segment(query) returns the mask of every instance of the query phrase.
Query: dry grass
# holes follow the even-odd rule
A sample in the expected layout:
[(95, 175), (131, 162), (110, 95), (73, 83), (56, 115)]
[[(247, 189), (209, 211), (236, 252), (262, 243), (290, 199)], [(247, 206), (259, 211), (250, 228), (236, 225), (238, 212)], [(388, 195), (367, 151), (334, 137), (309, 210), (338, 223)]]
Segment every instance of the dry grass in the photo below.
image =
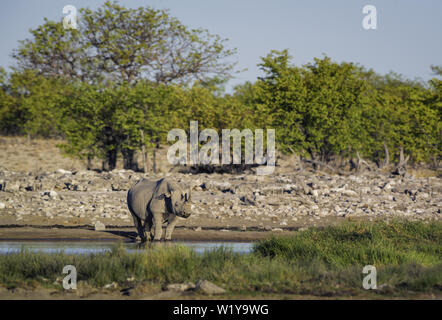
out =
[[(25, 137), (20, 137), (0, 136), (0, 169), (3, 168), (12, 171), (34, 172), (39, 171), (54, 171), (58, 169), (63, 169), (72, 171), (88, 169), (86, 161), (77, 159), (64, 155), (57, 146), (57, 144), (62, 144), (64, 140), (48, 139), (33, 139), (29, 140)], [(166, 159), (167, 155), (167, 147), (162, 147), (157, 152), (157, 167), (160, 172), (167, 172), (170, 168)], [(92, 169), (101, 169), (101, 160), (95, 159), (92, 163)], [(117, 163), (117, 169), (123, 168), (123, 162), (120, 154)], [(141, 154), (137, 154), (137, 160), (141, 167)], [(150, 154), (150, 167), (152, 164), (152, 154)]]
[(438, 177), (442, 176), (442, 171), (440, 170), (432, 170), (423, 168), (419, 168), (417, 169), (410, 169), (408, 170), (409, 174), (410, 174), (417, 178), (421, 178)]
[(0, 137), (0, 148), (2, 151), (0, 154), (0, 167), (12, 171), (16, 171), (35, 172), (41, 170), (50, 171), (54, 171), (61, 168), (67, 170), (78, 170), (86, 168), (86, 164), (82, 161), (63, 156), (60, 151), (55, 145), (61, 141), (53, 139), (35, 139), (29, 140), (24, 137)]

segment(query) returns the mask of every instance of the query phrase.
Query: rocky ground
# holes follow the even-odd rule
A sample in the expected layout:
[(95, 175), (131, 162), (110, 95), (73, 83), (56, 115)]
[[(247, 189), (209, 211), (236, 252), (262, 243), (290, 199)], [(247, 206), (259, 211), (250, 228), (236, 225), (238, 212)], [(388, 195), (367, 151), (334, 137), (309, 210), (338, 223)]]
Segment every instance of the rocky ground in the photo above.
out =
[[(40, 165), (28, 170), (17, 170), (13, 163), (14, 157), (3, 159), (0, 165), (0, 238), (4, 238), (8, 229), (23, 226), (52, 226), (102, 229), (132, 227), (132, 219), (126, 205), (126, 194), (128, 189), (143, 177), (157, 179), (169, 175), (178, 182), (192, 187), (192, 216), (181, 221), (179, 225), (193, 234), (210, 230), (225, 234), (224, 238), (229, 238), (228, 232), (266, 231), (279, 232), (294, 230), (304, 227), (326, 225), (348, 219), (388, 219), (400, 217), (415, 220), (440, 220), (442, 204), (442, 180), (436, 176), (421, 177), (411, 174), (403, 178), (379, 171), (344, 175), (331, 174), (305, 169), (290, 168), (282, 162), (273, 175), (259, 176), (251, 172), (240, 174), (196, 174), (172, 172), (162, 172), (155, 175), (119, 169), (109, 172), (98, 172), (75, 167), (63, 168), (53, 169), (54, 157), (62, 157), (52, 153), (52, 166), (44, 170), (44, 159), (27, 160), (30, 164), (40, 160)], [(3, 144), (4, 150), (12, 149), (11, 145)]]

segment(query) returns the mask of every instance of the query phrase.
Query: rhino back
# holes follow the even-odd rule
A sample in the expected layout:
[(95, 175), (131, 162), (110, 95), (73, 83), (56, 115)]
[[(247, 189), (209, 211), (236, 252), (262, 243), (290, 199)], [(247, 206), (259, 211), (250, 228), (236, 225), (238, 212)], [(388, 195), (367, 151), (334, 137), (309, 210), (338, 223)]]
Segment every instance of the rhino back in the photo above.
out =
[(145, 219), (147, 212), (147, 206), (152, 197), (158, 182), (145, 179), (141, 180), (134, 186), (128, 191), (127, 199), (127, 203), (130, 211), (135, 214), (141, 219)]

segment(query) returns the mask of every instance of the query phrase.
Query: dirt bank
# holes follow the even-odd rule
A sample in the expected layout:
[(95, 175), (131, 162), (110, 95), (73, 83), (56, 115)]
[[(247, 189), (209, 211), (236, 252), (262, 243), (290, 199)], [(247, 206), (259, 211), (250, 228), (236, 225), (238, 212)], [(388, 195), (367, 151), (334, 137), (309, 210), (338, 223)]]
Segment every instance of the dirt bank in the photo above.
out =
[(442, 296), (433, 294), (411, 293), (404, 296), (390, 295), (378, 295), (374, 293), (367, 292), (356, 296), (317, 296), (309, 294), (302, 295), (296, 294), (273, 294), (269, 293), (239, 294), (216, 295), (214, 296), (203, 295), (192, 292), (163, 291), (160, 286), (145, 285), (141, 284), (122, 288), (109, 289), (97, 288), (92, 288), (79, 282), (77, 290), (63, 290), (52, 288), (47, 288), (37, 284), (23, 288), (9, 288), (0, 286), (0, 300), (163, 300), (167, 299), (174, 300), (197, 300), (202, 299), (206, 300), (210, 299), (223, 300), (270, 300), (275, 299), (282, 300), (315, 300), (319, 299), (323, 300), (368, 299), (398, 299), (402, 300), (406, 299), (415, 300), (441, 300)]
[[(113, 228), (103, 231), (95, 231), (94, 229), (87, 227), (68, 228), (64, 227), (0, 227), (0, 241), (26, 241), (39, 240), (43, 241), (48, 240), (54, 241), (93, 240), (126, 241), (134, 241), (136, 234), (134, 227), (118, 228)], [(245, 232), (228, 230), (224, 231), (220, 231), (215, 229), (209, 230), (193, 231), (195, 230), (181, 227), (176, 229), (173, 235), (173, 240), (178, 241), (223, 241), (248, 242), (255, 241), (267, 238), (272, 235), (288, 235), (293, 234), (293, 231), (274, 232), (268, 231), (249, 231)]]

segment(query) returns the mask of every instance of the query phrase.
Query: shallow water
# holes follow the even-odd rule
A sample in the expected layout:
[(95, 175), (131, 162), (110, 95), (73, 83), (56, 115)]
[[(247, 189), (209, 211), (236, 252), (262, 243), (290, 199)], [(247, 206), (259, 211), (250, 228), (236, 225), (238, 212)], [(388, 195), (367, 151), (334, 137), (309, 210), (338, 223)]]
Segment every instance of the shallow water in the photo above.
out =
[[(63, 252), (66, 254), (90, 254), (106, 252), (110, 251), (121, 243), (98, 241), (37, 241), (33, 242), (23, 241), (13, 241), (1, 242), (0, 240), (0, 254), (16, 253), (21, 251), (23, 249), (27, 249), (33, 252), (54, 253)], [(234, 252), (243, 254), (248, 253), (252, 250), (253, 243), (227, 242), (174, 242), (147, 244), (152, 246), (167, 247), (182, 245), (189, 247), (199, 254), (209, 250), (213, 250), (222, 246), (230, 249)], [(140, 252), (145, 248), (138, 244), (124, 242), (120, 244), (129, 252)]]

